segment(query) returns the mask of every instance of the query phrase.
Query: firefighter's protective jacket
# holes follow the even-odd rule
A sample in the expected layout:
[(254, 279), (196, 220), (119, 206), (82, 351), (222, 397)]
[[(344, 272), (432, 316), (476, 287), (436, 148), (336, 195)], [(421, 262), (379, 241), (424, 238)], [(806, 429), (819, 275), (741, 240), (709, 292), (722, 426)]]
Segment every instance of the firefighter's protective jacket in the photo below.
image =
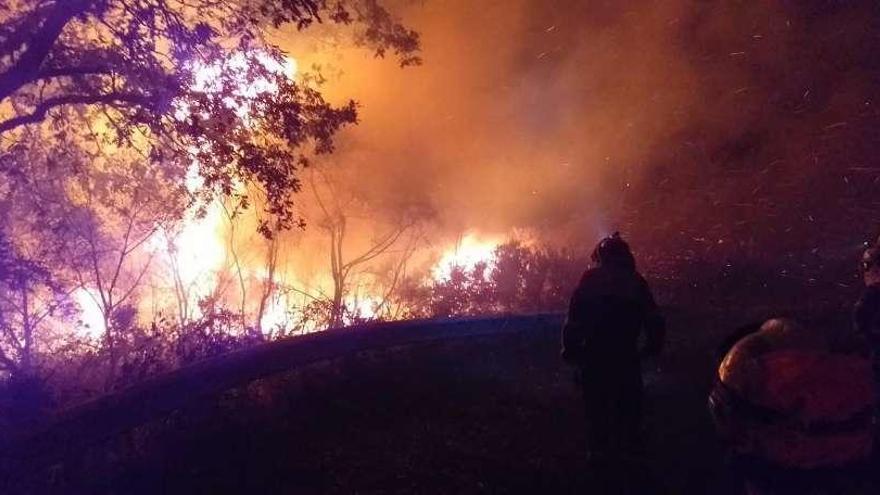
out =
[(836, 329), (804, 328), (789, 320), (775, 319), (766, 322), (759, 331), (743, 338), (730, 350), (720, 365), (716, 382), (710, 397), (709, 406), (717, 429), (736, 452), (754, 457), (772, 465), (805, 469), (845, 465), (866, 459), (872, 451), (872, 415), (873, 395), (870, 362), (861, 355), (833, 352), (828, 345)]
[[(646, 281), (640, 274), (630, 268), (613, 265), (600, 265), (585, 272), (571, 299), (568, 315), (562, 334), (562, 356), (567, 362), (594, 369), (611, 372), (616, 369), (638, 367), (639, 358), (659, 353), (662, 347), (665, 331), (665, 325)], [(644, 332), (646, 337), (646, 343), (640, 352), (638, 346), (639, 335)]]

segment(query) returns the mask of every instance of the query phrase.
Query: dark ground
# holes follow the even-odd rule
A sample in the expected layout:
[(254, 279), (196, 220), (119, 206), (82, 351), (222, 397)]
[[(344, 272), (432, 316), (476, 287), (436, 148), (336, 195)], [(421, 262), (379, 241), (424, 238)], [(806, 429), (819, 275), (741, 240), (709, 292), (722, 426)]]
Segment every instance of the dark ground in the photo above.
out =
[[(454, 339), (367, 352), (312, 365), (229, 391), (213, 401), (199, 403), (142, 426), (105, 444), (95, 445), (39, 473), (38, 478), (27, 482), (25, 492), (141, 494), (175, 493), (198, 494), (265, 493), (604, 493), (596, 472), (586, 462), (581, 403), (569, 369), (558, 358), (558, 328), (548, 326), (521, 333)], [(712, 376), (714, 347), (735, 322), (670, 310), (669, 341), (666, 354), (659, 362), (646, 363), (647, 376), (649, 443), (643, 469), (631, 472), (626, 479), (640, 485), (626, 493), (730, 493), (730, 481), (704, 405)]]

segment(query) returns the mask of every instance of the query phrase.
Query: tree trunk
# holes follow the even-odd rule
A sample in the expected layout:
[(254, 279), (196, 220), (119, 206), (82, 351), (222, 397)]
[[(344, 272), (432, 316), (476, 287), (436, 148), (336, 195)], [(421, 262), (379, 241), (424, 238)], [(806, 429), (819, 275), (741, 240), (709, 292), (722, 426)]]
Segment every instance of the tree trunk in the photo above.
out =
[(21, 288), (22, 294), (22, 319), (23, 341), (21, 361), (20, 372), (26, 376), (33, 376), (33, 330), (30, 315), (28, 287), (24, 286)]

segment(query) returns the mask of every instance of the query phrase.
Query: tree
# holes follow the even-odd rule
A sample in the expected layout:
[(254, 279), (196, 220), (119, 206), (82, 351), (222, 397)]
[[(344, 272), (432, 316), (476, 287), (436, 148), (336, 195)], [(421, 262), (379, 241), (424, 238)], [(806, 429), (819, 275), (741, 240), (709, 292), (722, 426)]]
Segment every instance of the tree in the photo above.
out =
[(68, 295), (53, 281), (47, 268), (31, 260), (24, 259), (7, 240), (4, 234), (0, 231), (0, 372), (12, 377), (33, 378), (38, 374), (39, 339), (46, 328), (46, 322), (53, 317), (70, 311)]
[[(37, 288), (50, 286), (66, 295), (77, 291), (93, 300), (101, 315), (101, 323), (90, 322), (103, 337), (101, 341), (109, 359), (109, 376), (111, 382), (119, 355), (116, 348), (120, 332), (136, 324), (136, 299), (140, 285), (149, 268), (152, 255), (147, 245), (162, 224), (179, 218), (188, 203), (183, 185), (169, 185), (161, 162), (145, 160), (125, 149), (108, 150), (96, 142), (84, 147), (80, 136), (67, 127), (68, 140), (46, 143), (25, 135), (25, 140), (36, 144), (29, 146), (15, 146), (1, 156), (0, 169), (7, 188), (0, 197), (5, 218), (3, 232), (18, 255), (16, 262), (19, 267), (38, 262), (45, 274), (42, 279), (28, 278), (18, 292), (36, 295)], [(19, 318), (22, 331), (27, 331), (34, 318)], [(35, 297), (29, 297), (27, 302), (34, 308)], [(20, 296), (20, 306), (28, 307)]]
[(581, 272), (588, 264), (584, 256), (576, 256), (569, 252), (538, 246), (527, 246), (515, 239), (498, 246), (494, 253), (494, 263), (490, 276), (498, 309), (503, 312), (524, 313), (540, 311), (561, 311), (565, 309), (571, 292), (574, 288)]
[(175, 203), (182, 195), (166, 187), (165, 181), (157, 178), (156, 163), (147, 161), (131, 161), (123, 157), (105, 157), (100, 160), (90, 159), (88, 172), (82, 172), (69, 184), (70, 198), (66, 208), (59, 212), (57, 232), (62, 235), (68, 257), (67, 265), (78, 287), (91, 296), (102, 312), (104, 340), (112, 355), (114, 342), (114, 318), (118, 309), (131, 305), (135, 300), (139, 288), (152, 263), (152, 253), (145, 248), (163, 224), (179, 217), (186, 203)]
[(266, 240), (266, 255), (264, 261), (265, 275), (259, 288), (259, 296), (257, 308), (255, 316), (255, 324), (257, 328), (261, 333), (265, 330), (272, 330), (263, 328), (263, 320), (267, 310), (274, 297), (277, 297), (276, 271), (278, 266), (279, 243), (276, 235)]
[(173, 293), (176, 305), (177, 318), (176, 319), (179, 325), (185, 325), (191, 319), (193, 307), (192, 291), (193, 293), (193, 283), (184, 279), (181, 268), (181, 262), (175, 240), (179, 235), (170, 234), (166, 231), (164, 234), (170, 274), (172, 279), (172, 285)]
[(470, 315), (492, 314), (498, 312), (496, 299), (493, 285), (491, 281), (491, 267), (485, 262), (478, 262), (471, 269), (461, 266), (452, 266), (448, 279), (434, 281), (430, 287), (429, 314), (435, 317), (446, 317)]
[[(0, 155), (0, 266), (0, 370), (14, 377), (18, 375), (32, 377), (38, 374), (42, 365), (40, 357), (54, 350), (56, 346), (71, 336), (55, 333), (58, 322), (67, 320), (73, 315), (72, 290), (65, 273), (59, 269), (64, 258), (62, 238), (57, 231), (59, 214), (67, 203), (62, 179), (68, 169), (52, 167), (45, 157), (21, 146)], [(31, 174), (20, 174), (21, 162), (32, 163)]]
[(374, 312), (378, 319), (389, 320), (395, 320), (404, 319), (410, 316), (407, 306), (403, 304), (398, 293), (404, 288), (408, 278), (408, 266), (419, 246), (425, 239), (423, 229), (414, 226), (410, 231), (408, 238), (402, 241), (399, 248), (395, 249), (394, 256), (378, 269), (378, 277), (381, 288), (381, 297), (377, 302)]
[[(359, 30), (357, 39), (380, 56), (391, 50), (400, 58), (401, 65), (417, 64), (418, 36), (402, 26), (374, 0), (13, 0), (0, 4), (0, 120), (0, 137), (13, 140), (22, 127), (65, 119), (84, 121), (100, 119), (112, 141), (138, 150), (151, 160), (176, 164), (181, 171), (195, 163), (204, 182), (200, 190), (206, 197), (218, 194), (234, 197), (241, 206), (254, 203), (246, 193), (237, 193), (237, 184), (253, 185), (263, 196), (261, 203), (281, 228), (297, 223), (290, 195), (301, 188), (295, 172), (308, 161), (305, 146), (312, 144), (316, 153), (331, 152), (333, 134), (342, 126), (357, 121), (354, 102), (333, 108), (315, 88), (291, 80), (283, 74), (284, 55), (269, 39), (268, 31), (289, 26), (304, 29), (325, 19), (340, 25), (355, 25)], [(244, 89), (256, 85), (272, 89), (255, 94)], [(259, 230), (270, 236), (273, 226), (262, 223)]]
[[(330, 270), (333, 286), (329, 302), (330, 313), (328, 323), (331, 328), (343, 326), (347, 310), (346, 297), (350, 295), (350, 281), (357, 271), (386, 254), (409, 232), (417, 225), (419, 218), (415, 211), (400, 210), (397, 218), (393, 219), (385, 230), (373, 238), (354, 255), (345, 255), (346, 241), (349, 230), (349, 221), (355, 209), (370, 208), (353, 194), (343, 192), (335, 180), (322, 170), (317, 170), (311, 175), (310, 182), (314, 199), (319, 209), (321, 216), (318, 227), (328, 234), (330, 245)], [(405, 250), (405, 258), (412, 255), (412, 241)]]
[(581, 272), (588, 264), (585, 256), (543, 245), (527, 245), (517, 240), (512, 240), (496, 246), (490, 262), (482, 261), (469, 268), (465, 266), (453, 266), (447, 276), (439, 278), (405, 276), (394, 298), (394, 303), (404, 310), (407, 317), (445, 317), (502, 313), (532, 313), (564, 310)]

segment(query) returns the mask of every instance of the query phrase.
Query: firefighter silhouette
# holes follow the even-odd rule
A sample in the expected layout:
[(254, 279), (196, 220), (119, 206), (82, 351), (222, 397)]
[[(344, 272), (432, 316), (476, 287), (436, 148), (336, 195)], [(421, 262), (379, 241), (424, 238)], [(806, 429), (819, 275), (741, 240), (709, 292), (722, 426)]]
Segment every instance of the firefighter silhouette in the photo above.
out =
[(865, 337), (869, 345), (869, 350), (872, 357), (875, 392), (880, 389), (880, 239), (877, 239), (874, 245), (868, 248), (864, 253), (860, 266), (865, 286), (864, 292), (855, 306), (853, 316), (855, 327), (858, 333)]
[[(627, 243), (617, 233), (600, 241), (592, 255), (593, 265), (583, 275), (571, 298), (569, 311), (562, 332), (562, 358), (578, 368), (586, 413), (588, 445), (593, 456), (606, 456), (613, 457), (629, 454), (639, 446), (641, 428), (643, 387), (640, 363), (642, 358), (660, 353), (664, 339), (665, 325), (646, 281), (637, 271), (634, 258)], [(643, 333), (646, 337), (645, 344), (639, 349), (639, 338)]]

